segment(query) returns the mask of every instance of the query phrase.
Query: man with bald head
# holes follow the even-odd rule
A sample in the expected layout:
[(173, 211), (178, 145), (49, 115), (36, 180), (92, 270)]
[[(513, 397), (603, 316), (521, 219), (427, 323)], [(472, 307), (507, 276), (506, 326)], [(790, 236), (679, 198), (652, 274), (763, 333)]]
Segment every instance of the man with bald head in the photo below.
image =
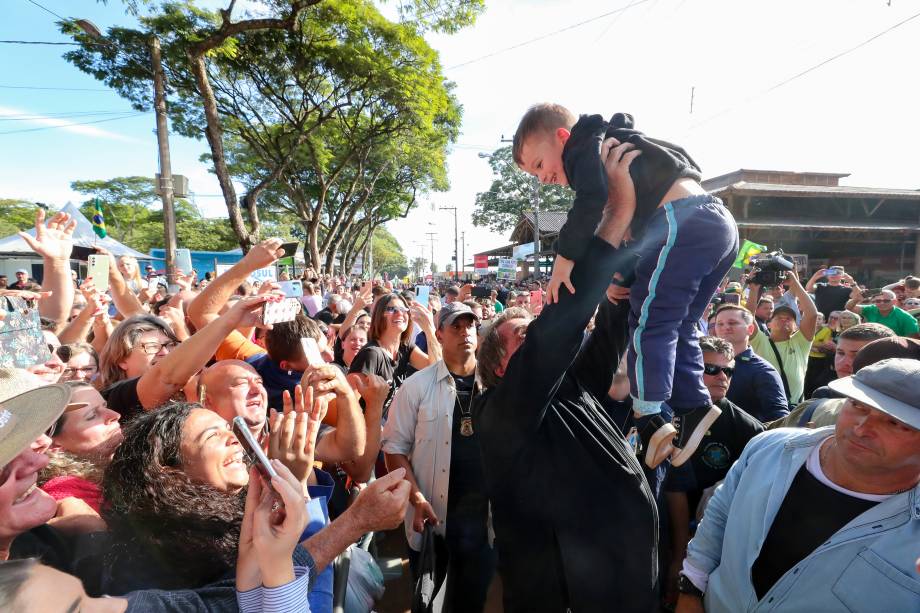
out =
[[(199, 401), (203, 406), (217, 413), (229, 422), (237, 416), (243, 417), (255, 437), (259, 439), (264, 433), (269, 407), (267, 394), (262, 378), (253, 366), (241, 360), (222, 360), (208, 368), (201, 375), (200, 384), (205, 390)], [(365, 425), (356, 399), (343, 374), (333, 366), (324, 366), (314, 371), (312, 381), (321, 384), (327, 384), (335, 394), (337, 413), (337, 427), (322, 426), (316, 448), (315, 460), (325, 462), (342, 462), (355, 459), (364, 452), (365, 436)], [(284, 407), (272, 407), (281, 412)]]

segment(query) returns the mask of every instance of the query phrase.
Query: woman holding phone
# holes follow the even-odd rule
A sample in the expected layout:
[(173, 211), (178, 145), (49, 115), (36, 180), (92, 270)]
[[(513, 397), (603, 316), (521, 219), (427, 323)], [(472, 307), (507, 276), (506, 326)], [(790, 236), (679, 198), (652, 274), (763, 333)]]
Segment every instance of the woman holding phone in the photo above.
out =
[[(390, 392), (384, 404), (384, 417), (395, 392), (406, 378), (413, 373), (437, 362), (441, 356), (440, 344), (436, 337), (432, 312), (426, 307), (415, 301), (410, 306), (401, 294), (392, 293), (381, 296), (376, 302), (372, 313), (368, 342), (356, 355), (348, 371), (354, 373), (380, 375), (390, 386)], [(426, 338), (428, 345), (427, 353), (416, 347), (412, 339), (412, 329), (410, 318), (419, 325)]]

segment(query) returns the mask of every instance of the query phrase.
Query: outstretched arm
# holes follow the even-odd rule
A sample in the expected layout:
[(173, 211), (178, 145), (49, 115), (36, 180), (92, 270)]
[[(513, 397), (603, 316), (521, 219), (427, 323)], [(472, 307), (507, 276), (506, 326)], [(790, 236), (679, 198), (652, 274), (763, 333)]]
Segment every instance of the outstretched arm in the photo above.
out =
[(72, 237), (77, 222), (64, 212), (57, 213), (45, 224), (45, 211), (40, 208), (36, 211), (35, 222), (35, 238), (24, 232), (19, 232), (19, 236), (43, 259), (43, 277), (41, 281), (42, 289), (51, 293), (49, 297), (39, 301), (38, 307), (40, 315), (56, 322), (58, 329), (65, 324), (73, 302), (74, 290), (69, 261), (73, 246)]

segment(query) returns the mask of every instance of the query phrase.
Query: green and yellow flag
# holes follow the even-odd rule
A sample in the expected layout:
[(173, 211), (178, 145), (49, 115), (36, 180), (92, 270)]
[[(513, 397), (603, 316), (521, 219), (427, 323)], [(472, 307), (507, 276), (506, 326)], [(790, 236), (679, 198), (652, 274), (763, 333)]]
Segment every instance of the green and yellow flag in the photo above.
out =
[(94, 210), (92, 218), (93, 229), (96, 235), (100, 238), (104, 238), (107, 236), (107, 232), (105, 224), (101, 202), (97, 196), (94, 205)]
[(750, 258), (753, 256), (767, 251), (768, 247), (763, 245), (757, 244), (749, 240), (745, 239), (739, 251), (735, 261), (732, 267), (742, 269), (750, 263)]

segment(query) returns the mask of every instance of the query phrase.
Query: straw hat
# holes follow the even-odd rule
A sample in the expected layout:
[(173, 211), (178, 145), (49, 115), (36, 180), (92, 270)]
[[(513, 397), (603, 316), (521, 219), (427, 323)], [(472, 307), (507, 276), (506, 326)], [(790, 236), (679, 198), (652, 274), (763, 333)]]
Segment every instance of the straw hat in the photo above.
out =
[(26, 370), (9, 368), (0, 368), (0, 468), (7, 464), (54, 424), (68, 404), (71, 394), (71, 388), (63, 384), (48, 385), (39, 378)]

